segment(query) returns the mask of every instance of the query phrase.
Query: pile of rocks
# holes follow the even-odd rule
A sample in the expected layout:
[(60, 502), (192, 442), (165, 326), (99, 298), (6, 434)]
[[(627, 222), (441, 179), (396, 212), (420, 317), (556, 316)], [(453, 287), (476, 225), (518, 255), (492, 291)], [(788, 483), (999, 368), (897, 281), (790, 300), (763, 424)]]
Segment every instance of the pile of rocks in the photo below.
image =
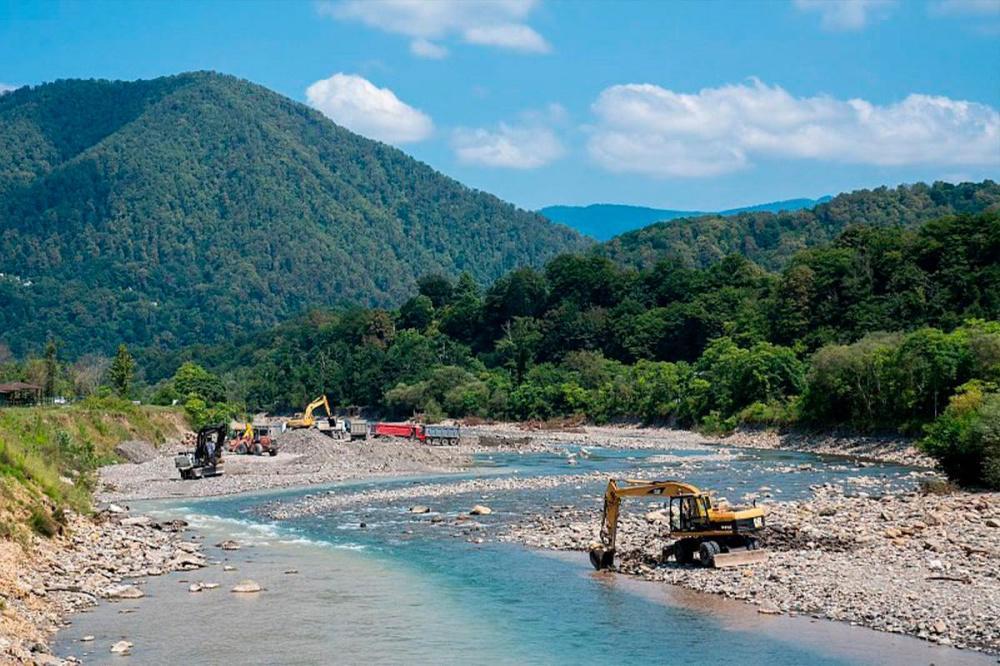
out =
[[(733, 569), (711, 570), (660, 562), (666, 529), (655, 513), (624, 513), (619, 531), (619, 571), (651, 580), (668, 582), (757, 604), (762, 612), (800, 613), (915, 636), (942, 644), (1000, 652), (1000, 525), (1000, 493), (927, 495), (912, 493), (890, 494), (880, 498), (843, 495), (844, 487), (829, 484), (813, 488), (814, 496), (807, 501), (770, 503), (764, 542), (771, 555), (766, 563)], [(596, 507), (583, 510), (566, 505), (512, 526), (502, 539), (540, 548), (585, 550), (597, 539), (600, 515)]]
[(144, 596), (139, 579), (178, 570), (189, 570), (207, 566), (198, 544), (184, 539), (185, 524), (181, 521), (158, 523), (145, 516), (132, 516), (123, 508), (112, 505), (92, 518), (68, 513), (65, 534), (51, 539), (36, 538), (24, 546), (6, 541), (0, 557), (0, 663), (64, 663), (49, 653), (47, 641), (58, 628), (65, 625), (67, 614), (97, 604), (101, 599), (116, 600), (138, 599)]

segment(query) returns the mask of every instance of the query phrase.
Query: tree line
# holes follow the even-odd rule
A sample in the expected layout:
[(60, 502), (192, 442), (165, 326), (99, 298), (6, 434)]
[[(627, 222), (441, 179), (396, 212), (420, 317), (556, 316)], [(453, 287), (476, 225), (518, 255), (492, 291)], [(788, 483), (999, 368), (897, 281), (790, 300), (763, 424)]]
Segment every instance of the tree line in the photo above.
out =
[(281, 326), (221, 345), (186, 348), (178, 352), (138, 350), (148, 400), (193, 404), (194, 411), (244, 407), (280, 413), (294, 411), (322, 392), (340, 405), (360, 405), (385, 418), (471, 417), (524, 420), (572, 417), (598, 422), (626, 420), (672, 424), (720, 433), (742, 425), (893, 431), (917, 437), (965, 483), (1000, 485), (1000, 427), (997, 423), (1000, 376), (1000, 214), (987, 213), (938, 219), (915, 229), (851, 226), (830, 243), (796, 253), (781, 272), (769, 272), (737, 254), (701, 270), (670, 259), (642, 269), (622, 267), (594, 253), (558, 256), (541, 269), (515, 269), (483, 290), (470, 275), (427, 274), (418, 280), (417, 292), (397, 309), (357, 308), (312, 311)]

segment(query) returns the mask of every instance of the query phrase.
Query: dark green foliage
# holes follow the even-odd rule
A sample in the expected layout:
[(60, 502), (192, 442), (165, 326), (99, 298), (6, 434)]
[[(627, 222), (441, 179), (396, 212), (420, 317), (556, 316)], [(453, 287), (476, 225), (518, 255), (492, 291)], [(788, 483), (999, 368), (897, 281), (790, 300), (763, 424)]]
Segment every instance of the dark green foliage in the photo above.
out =
[(771, 270), (781, 269), (797, 251), (831, 241), (849, 226), (861, 224), (873, 227), (915, 227), (925, 222), (949, 215), (995, 210), (1000, 204), (1000, 185), (989, 180), (980, 183), (917, 185), (858, 191), (840, 195), (811, 209), (780, 212), (753, 212), (727, 216), (709, 216), (665, 221), (621, 235), (599, 246), (595, 251), (624, 265), (648, 268), (664, 258), (674, 258), (689, 266), (710, 266), (729, 254), (738, 253)]
[(130, 395), (135, 368), (135, 362), (125, 344), (120, 344), (115, 357), (108, 372), (109, 380), (112, 388), (118, 396), (127, 397)]
[(949, 476), (962, 484), (1000, 490), (1000, 396), (995, 385), (987, 385), (980, 382), (972, 382), (953, 397), (943, 415), (926, 428), (926, 436), (921, 444), (923, 449), (938, 460)]
[(452, 275), (465, 271), (484, 284), (521, 265), (539, 265), (559, 252), (583, 249), (588, 243), (572, 231), (455, 182), (392, 147), (362, 138), (337, 126), (317, 112), (256, 85), (232, 77), (202, 72), (137, 82), (65, 81), (21, 89), (0, 97), (0, 271), (9, 276), (0, 278), (0, 337), (18, 356), (38, 351), (48, 337), (57, 337), (70, 358), (92, 350), (110, 355), (112, 342), (172, 349), (185, 345), (221, 342), (247, 330), (264, 328), (312, 307), (357, 303), (372, 306), (396, 305), (412, 293), (417, 276), (434, 270)]

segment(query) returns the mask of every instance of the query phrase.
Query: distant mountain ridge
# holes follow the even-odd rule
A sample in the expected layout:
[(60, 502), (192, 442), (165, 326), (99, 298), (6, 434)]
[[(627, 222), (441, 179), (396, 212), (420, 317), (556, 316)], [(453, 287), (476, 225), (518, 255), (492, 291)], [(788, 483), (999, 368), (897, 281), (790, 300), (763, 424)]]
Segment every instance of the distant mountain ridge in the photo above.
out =
[(585, 249), (592, 244), (574, 231), (461, 184), (392, 147), (351, 133), (312, 109), (248, 81), (207, 71), (140, 81), (66, 80), (13, 91), (0, 96), (0, 274), (0, 340), (19, 354), (42, 347), (48, 338), (59, 339), (67, 356), (92, 351), (108, 353), (120, 342), (168, 347), (220, 341), (242, 331), (268, 326), (311, 307), (354, 303), (391, 307), (413, 292), (416, 277), (428, 272), (470, 273), (483, 285), (518, 266), (539, 266), (558, 253)]
[(658, 222), (682, 218), (710, 215), (732, 215), (744, 212), (755, 212), (764, 211), (777, 212), (810, 208), (830, 200), (832, 196), (825, 196), (817, 199), (799, 198), (773, 202), (715, 212), (705, 211), (686, 211), (617, 204), (593, 204), (586, 206), (571, 206), (555, 205), (542, 208), (538, 212), (552, 221), (567, 225), (585, 235), (603, 241), (624, 233)]
[(692, 267), (710, 266), (731, 254), (741, 254), (768, 270), (780, 270), (793, 255), (800, 250), (831, 241), (850, 225), (916, 227), (930, 220), (958, 214), (971, 214), (1000, 209), (1000, 185), (990, 179), (979, 183), (944, 183), (903, 185), (893, 188), (884, 187), (841, 194), (812, 208), (777, 212), (760, 211), (739, 213), (727, 216), (718, 214), (659, 222), (618, 236), (596, 247), (594, 251), (622, 265), (647, 268), (664, 259), (671, 259)]

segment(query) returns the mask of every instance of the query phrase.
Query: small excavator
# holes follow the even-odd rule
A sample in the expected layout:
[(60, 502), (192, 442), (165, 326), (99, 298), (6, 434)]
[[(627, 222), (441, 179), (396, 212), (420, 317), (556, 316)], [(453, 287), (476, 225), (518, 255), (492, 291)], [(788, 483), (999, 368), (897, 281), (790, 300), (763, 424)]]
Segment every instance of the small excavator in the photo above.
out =
[(227, 425), (217, 424), (203, 427), (197, 433), (195, 451), (176, 455), (174, 461), (182, 479), (188, 480), (223, 475), (223, 449), (228, 429)]
[(307, 405), (302, 415), (296, 417), (287, 421), (287, 427), (293, 429), (313, 428), (317, 422), (312, 412), (321, 406), (325, 408), (327, 419), (333, 416), (332, 410), (325, 394), (314, 400)]
[(616, 480), (611, 478), (605, 491), (600, 542), (590, 547), (590, 561), (596, 570), (611, 568), (614, 564), (620, 504), (624, 497), (660, 497), (669, 499), (667, 508), (669, 536), (677, 540), (663, 550), (663, 562), (672, 555), (678, 564), (692, 564), (696, 553), (702, 566), (717, 568), (736, 566), (765, 561), (768, 553), (759, 549), (759, 535), (765, 525), (765, 511), (758, 506), (725, 510), (713, 507), (710, 496), (693, 485), (680, 481)]

